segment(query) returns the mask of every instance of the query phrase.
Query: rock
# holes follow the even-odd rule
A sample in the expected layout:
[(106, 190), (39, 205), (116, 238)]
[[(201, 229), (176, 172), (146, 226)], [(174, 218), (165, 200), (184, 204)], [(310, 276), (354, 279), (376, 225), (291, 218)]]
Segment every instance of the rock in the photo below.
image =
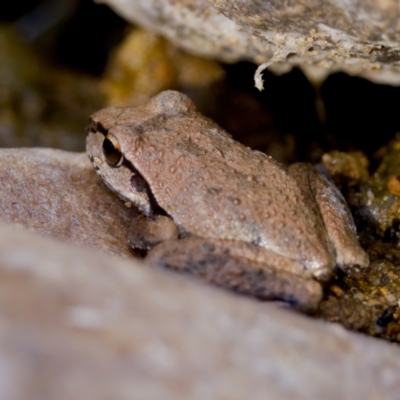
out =
[[(0, 342), (0, 398), (17, 400), (26, 398), (95, 399), (188, 399), (220, 398), (243, 399), (251, 395), (251, 399), (311, 399), (395, 398), (399, 391), (400, 351), (398, 346), (347, 331), (337, 324), (329, 324), (301, 315), (274, 303), (265, 303), (206, 285), (172, 272), (151, 268), (133, 259), (105, 255), (104, 251), (128, 256), (126, 238), (133, 209), (129, 209), (100, 183), (85, 154), (46, 149), (1, 149), (0, 154), (0, 217)], [(34, 232), (4, 222), (27, 227)]]
[(228, 62), (233, 62), (243, 59), (252, 60), (258, 64), (267, 63), (263, 67), (271, 65), (276, 72), (285, 72), (293, 66), (300, 66), (311, 79), (319, 80), (331, 72), (340, 70), (354, 75), (358, 75), (377, 82), (391, 84), (400, 84), (400, 34), (398, 23), (400, 13), (397, 1), (389, 0), (382, 2), (361, 2), (357, 0), (311, 0), (304, 2), (293, 0), (286, 2), (278, 0), (152, 0), (102, 0), (129, 21), (164, 35), (175, 44), (195, 54), (216, 58)]
[(0, 378), (0, 398), (17, 400), (29, 398), (86, 399), (202, 399), (206, 398), (299, 399), (321, 398), (328, 399), (395, 399), (399, 391), (400, 351), (397, 346), (346, 331), (340, 326), (320, 322), (271, 304), (263, 303), (204, 285), (170, 272), (150, 269), (136, 262), (65, 244), (1, 223), (0, 228)]
[(115, 106), (130, 106), (142, 104), (163, 90), (171, 89), (201, 93), (210, 91), (213, 86), (224, 78), (224, 71), (218, 62), (191, 55), (177, 48), (158, 34), (143, 29), (134, 29), (126, 35), (124, 39), (114, 50), (108, 61), (108, 65), (102, 78), (100, 85), (107, 98), (107, 104)]
[(2, 221), (23, 225), (33, 231), (64, 241), (72, 242), (101, 249), (111, 253), (131, 255), (127, 242), (131, 219), (137, 210), (126, 208), (121, 201), (104, 186), (97, 176), (88, 158), (86, 153), (73, 153), (52, 149), (0, 149), (0, 213)]
[(60, 64), (56, 66), (44, 53), (43, 48), (39, 55), (38, 48), (33, 49), (32, 42), (26, 43), (9, 24), (0, 24), (0, 52), (1, 56), (0, 71), (0, 147), (27, 147), (34, 146), (62, 148), (66, 150), (80, 151), (84, 150), (84, 132), (82, 128), (87, 121), (88, 116), (95, 110), (104, 106), (105, 99), (98, 87), (98, 79), (67, 68), (62, 68)]

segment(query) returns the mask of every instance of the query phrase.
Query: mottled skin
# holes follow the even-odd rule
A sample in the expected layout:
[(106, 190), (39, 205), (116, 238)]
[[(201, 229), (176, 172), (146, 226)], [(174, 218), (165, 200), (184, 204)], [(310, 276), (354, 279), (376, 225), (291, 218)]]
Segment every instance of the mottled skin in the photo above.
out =
[[(172, 244), (160, 243), (147, 256), (154, 262), (187, 271), (198, 271), (198, 262), (206, 266), (208, 273), (200, 275), (219, 284), (264, 298), (280, 298), (297, 303), (304, 308), (314, 308), (321, 297), (321, 286), (311, 279), (325, 280), (330, 278), (336, 265), (345, 270), (368, 266), (368, 257), (359, 245), (353, 220), (344, 199), (335, 187), (306, 164), (295, 164), (287, 168), (263, 153), (252, 150), (233, 140), (230, 135), (213, 122), (198, 113), (188, 97), (175, 91), (164, 91), (142, 106), (131, 108), (108, 107), (93, 114), (87, 145), (88, 154), (96, 170), (110, 188), (126, 201), (133, 203), (157, 225), (157, 214), (166, 214), (176, 225), (182, 241), (178, 259), (174, 261), (175, 250), (171, 253)], [(225, 281), (220, 274), (230, 275), (233, 267), (242, 276), (267, 271), (260, 279), (265, 281), (265, 290), (256, 292)], [(119, 143), (123, 157), (122, 165), (115, 167), (108, 164), (101, 149), (106, 133), (112, 134)], [(215, 247), (219, 260), (211, 261), (199, 238)], [(228, 255), (236, 260), (225, 264), (223, 272), (215, 265)], [(201, 259), (194, 262), (193, 251), (203, 255)], [(212, 271), (218, 271), (220, 280), (216, 279)], [(190, 253), (184, 261), (185, 248)], [(285, 283), (282, 291), (282, 279)]]

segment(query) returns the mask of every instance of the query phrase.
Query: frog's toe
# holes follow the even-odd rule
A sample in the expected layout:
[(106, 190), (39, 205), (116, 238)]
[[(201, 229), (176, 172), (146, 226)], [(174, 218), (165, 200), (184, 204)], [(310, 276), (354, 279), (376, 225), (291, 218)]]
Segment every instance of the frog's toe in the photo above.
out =
[(140, 250), (149, 250), (159, 243), (168, 240), (174, 240), (178, 238), (178, 230), (176, 226), (170, 218), (162, 215), (156, 215), (151, 218), (146, 217), (142, 213), (132, 218), (131, 228), (128, 237), (128, 243), (133, 249)]
[(329, 281), (332, 277), (334, 269), (334, 264), (333, 266), (330, 262), (328, 265), (325, 265), (314, 270), (312, 274), (313, 277), (320, 282), (325, 282)]
[(356, 273), (365, 268), (369, 266), (369, 256), (358, 244), (342, 247), (340, 252), (338, 252), (336, 260), (339, 268), (346, 273)]

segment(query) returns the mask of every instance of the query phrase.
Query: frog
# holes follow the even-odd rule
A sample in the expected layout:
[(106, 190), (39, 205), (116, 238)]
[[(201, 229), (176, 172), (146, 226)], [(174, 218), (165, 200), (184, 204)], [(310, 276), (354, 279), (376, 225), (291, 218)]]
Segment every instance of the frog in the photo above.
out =
[(311, 164), (299, 163), (285, 166), (270, 156), (241, 144), (222, 128), (199, 112), (187, 95), (167, 89), (141, 105), (133, 107), (106, 107), (90, 116), (86, 148), (90, 160), (103, 182), (129, 206), (135, 206), (139, 212), (132, 222), (132, 234), (127, 241), (131, 247), (145, 252), (145, 261), (150, 265), (177, 270), (242, 294), (265, 300), (279, 300), (307, 312), (315, 311), (322, 298), (323, 287), (339, 269), (348, 274), (356, 274), (369, 265), (369, 257), (359, 244), (356, 228), (349, 208), (340, 192), (328, 178)]

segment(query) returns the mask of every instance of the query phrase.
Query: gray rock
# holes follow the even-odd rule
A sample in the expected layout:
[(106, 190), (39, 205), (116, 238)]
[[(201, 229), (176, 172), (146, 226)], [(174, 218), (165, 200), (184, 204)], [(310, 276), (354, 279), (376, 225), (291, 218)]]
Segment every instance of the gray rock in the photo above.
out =
[(98, 178), (88, 158), (86, 153), (73, 153), (52, 149), (27, 149), (0, 149), (0, 220), (17, 224), (27, 227), (31, 230), (60, 240), (83, 244), (87, 246), (99, 248), (111, 253), (130, 255), (127, 240), (131, 218), (136, 210), (127, 208), (105, 186)]
[(127, 20), (164, 35), (175, 44), (193, 53), (230, 62), (246, 59), (271, 67), (278, 72), (284, 72), (293, 66), (300, 66), (311, 79), (317, 80), (333, 71), (342, 71), (382, 83), (400, 84), (400, 9), (396, 0), (376, 1), (344, 0), (309, 0), (305, 1), (293, 0), (283, 2), (279, 0), (187, 0), (183, 1), (171, 0), (102, 0), (113, 8)]
[(317, 321), (271, 304), (263, 303), (200, 284), (173, 273), (151, 269), (136, 262), (108, 256), (71, 245), (64, 245), (0, 223), (0, 381), (0, 398), (5, 399), (169, 399), (308, 399), (396, 399), (400, 389), (400, 349), (396, 346), (346, 331), (342, 327)]

